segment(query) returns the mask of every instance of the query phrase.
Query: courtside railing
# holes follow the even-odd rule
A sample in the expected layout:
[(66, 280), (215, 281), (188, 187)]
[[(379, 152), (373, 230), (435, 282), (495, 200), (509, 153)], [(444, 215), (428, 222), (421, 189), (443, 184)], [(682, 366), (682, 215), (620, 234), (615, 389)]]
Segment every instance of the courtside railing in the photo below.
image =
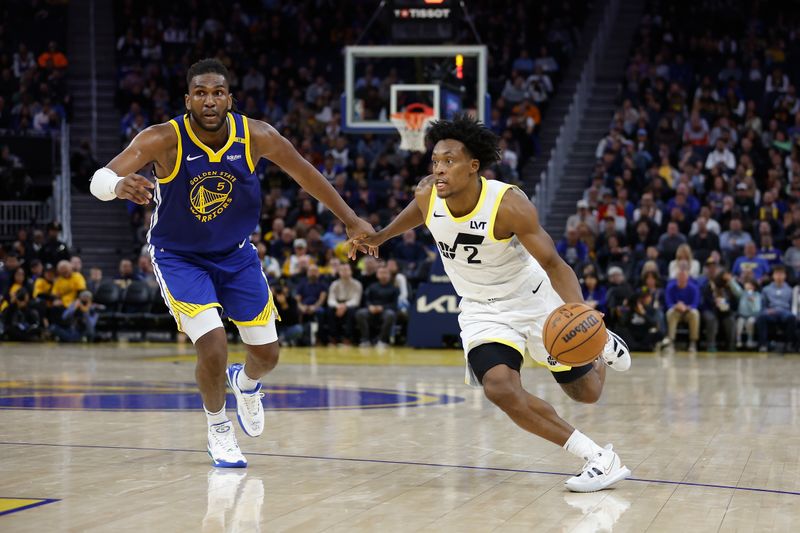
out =
[(25, 201), (2, 201), (0, 204), (0, 240), (12, 240), (16, 239), (18, 230), (22, 228), (28, 228), (33, 225), (40, 226), (53, 220), (51, 202)]
[(546, 224), (551, 210), (551, 206), (559, 187), (560, 181), (567, 163), (568, 153), (578, 137), (579, 126), (586, 111), (588, 102), (594, 82), (597, 67), (607, 43), (612, 26), (619, 10), (620, 0), (610, 0), (606, 8), (583, 69), (581, 77), (576, 87), (575, 93), (550, 155), (548, 165), (542, 173), (534, 192), (534, 201), (537, 207), (541, 225)]

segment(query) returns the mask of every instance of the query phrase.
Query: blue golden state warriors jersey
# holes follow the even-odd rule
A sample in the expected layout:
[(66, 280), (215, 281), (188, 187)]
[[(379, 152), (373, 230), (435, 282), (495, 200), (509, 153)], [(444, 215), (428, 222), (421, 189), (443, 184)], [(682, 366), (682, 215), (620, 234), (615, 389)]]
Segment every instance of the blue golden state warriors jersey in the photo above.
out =
[(231, 111), (227, 116), (229, 137), (225, 145), (217, 152), (202, 143), (193, 132), (188, 115), (177, 117), (169, 121), (178, 134), (176, 166), (169, 176), (157, 179), (154, 197), (156, 206), (152, 219), (148, 240), (155, 247), (173, 251), (203, 253), (229, 250), (247, 239), (259, 221), (261, 205), (261, 189), (250, 153), (250, 135), (247, 118)]

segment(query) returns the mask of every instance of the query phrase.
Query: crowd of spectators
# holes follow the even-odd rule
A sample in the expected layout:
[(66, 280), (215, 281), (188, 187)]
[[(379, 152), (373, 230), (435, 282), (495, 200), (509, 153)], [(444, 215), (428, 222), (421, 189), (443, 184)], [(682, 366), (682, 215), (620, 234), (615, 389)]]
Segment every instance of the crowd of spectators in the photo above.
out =
[(60, 129), (62, 121), (67, 120), (71, 109), (66, 76), (68, 61), (63, 49), (66, 33), (63, 22), (66, 18), (67, 6), (65, 2), (43, 2), (35, 0), (0, 3), (0, 184), (0, 200), (26, 200), (35, 197), (34, 184), (24, 154), (18, 154), (4, 137), (43, 136)]
[[(428, 174), (429, 155), (400, 151), (395, 136), (349, 135), (342, 132), (339, 106), (344, 77), (341, 47), (356, 42), (373, 13), (364, 2), (239, 2), (222, 11), (211, 1), (163, 3), (126, 0), (115, 3), (118, 79), (117, 104), (121, 112), (120, 137), (123, 145), (150, 124), (163, 122), (184, 111), (185, 73), (193, 61), (208, 56), (220, 58), (231, 70), (231, 89), (239, 110), (253, 118), (266, 120), (289, 138), (302, 155), (315, 165), (357, 212), (377, 227), (387, 224), (412, 198), (417, 179)], [(263, 207), (260, 223), (252, 234), (282, 317), (280, 331), (287, 343), (316, 343), (387, 344), (402, 336), (410, 298), (419, 282), (426, 279), (436, 250), (426, 231), (410, 232), (381, 249), (386, 261), (366, 258), (349, 265), (345, 251), (343, 226), (277, 167), (262, 160), (256, 171), (262, 183)], [(585, 6), (546, 0), (527, 10), (508, 0), (499, 2), (476, 1), (470, 7), (479, 33), (490, 48), (490, 90), (493, 100), (491, 127), (502, 137), (503, 162), (484, 174), (515, 182), (525, 160), (535, 154), (536, 127), (577, 44), (576, 36), (585, 16)], [(143, 245), (153, 210), (131, 205), (132, 237), (137, 254)], [(360, 44), (382, 44), (388, 33), (380, 19)], [(375, 72), (375, 83), (380, 84), (388, 73)]]
[(68, 66), (68, 60), (63, 50), (67, 33), (63, 23), (66, 18), (68, 7), (65, 2), (44, 2), (33, 0), (15, 2), (0, 3), (0, 129), (17, 134), (43, 135), (58, 129), (62, 121), (67, 119), (70, 108), (70, 98), (67, 88), (66, 70)]
[(756, 6), (741, 2), (728, 3), (679, 1), (668, 4), (654, 4), (642, 21), (622, 82), (620, 105), (612, 117), (608, 134), (597, 143), (597, 163), (557, 246), (561, 256), (576, 269), (588, 301), (605, 312), (609, 326), (621, 330), (636, 350), (674, 343), (681, 324), (686, 326), (690, 350), (702, 341), (707, 349), (771, 349), (770, 340), (781, 341), (783, 350), (797, 350), (796, 330), (800, 300), (800, 105), (795, 89), (800, 79), (800, 17), (796, 9), (774, 11), (769, 2)]

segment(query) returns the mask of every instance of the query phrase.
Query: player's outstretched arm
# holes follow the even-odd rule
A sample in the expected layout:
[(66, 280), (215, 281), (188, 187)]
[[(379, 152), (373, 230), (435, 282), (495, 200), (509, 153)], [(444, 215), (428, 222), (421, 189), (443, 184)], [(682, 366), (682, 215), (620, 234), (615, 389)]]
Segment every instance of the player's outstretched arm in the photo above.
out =
[(359, 218), (319, 171), (300, 155), (290, 141), (284, 137), (270, 125), (265, 122), (256, 120), (249, 120), (252, 148), (253, 161), (257, 162), (262, 157), (266, 158), (277, 164), (293, 178), (300, 186), (325, 205), (345, 224), (348, 236), (352, 237), (361, 234), (373, 235), (374, 230), (370, 224)]
[(542, 266), (546, 271), (555, 290), (566, 303), (584, 302), (582, 292), (576, 275), (572, 268), (559, 256), (550, 235), (542, 228), (539, 222), (537, 210), (526, 196), (519, 189), (513, 188), (506, 193), (501, 202), (494, 228), (495, 238), (502, 239), (515, 235), (526, 249)]
[(177, 134), (170, 124), (160, 124), (149, 127), (138, 134), (129, 145), (107, 165), (95, 172), (90, 185), (90, 190), (94, 196), (103, 201), (108, 201), (116, 198), (127, 199), (139, 204), (146, 205), (153, 198), (150, 190), (154, 188), (153, 182), (135, 172), (155, 162), (157, 174), (167, 175), (174, 169), (166, 168), (166, 164), (174, 166), (177, 147)]
[[(426, 213), (421, 206), (425, 206), (426, 211), (432, 191), (433, 176), (429, 175), (420, 180), (415, 190), (415, 197), (386, 227), (372, 235), (360, 235), (353, 238), (353, 243), (357, 245), (364, 245), (372, 247), (376, 247), (410, 229), (416, 228), (425, 222)], [(355, 251), (353, 250), (350, 256), (355, 259)]]

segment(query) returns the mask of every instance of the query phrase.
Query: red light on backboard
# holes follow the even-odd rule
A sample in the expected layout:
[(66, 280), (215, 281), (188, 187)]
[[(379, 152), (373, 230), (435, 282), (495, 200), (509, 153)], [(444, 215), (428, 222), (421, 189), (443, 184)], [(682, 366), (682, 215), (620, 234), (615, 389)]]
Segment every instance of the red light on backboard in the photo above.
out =
[(445, 0), (424, 0), (424, 3), (427, 5), (436, 5), (441, 4), (445, 2)]

